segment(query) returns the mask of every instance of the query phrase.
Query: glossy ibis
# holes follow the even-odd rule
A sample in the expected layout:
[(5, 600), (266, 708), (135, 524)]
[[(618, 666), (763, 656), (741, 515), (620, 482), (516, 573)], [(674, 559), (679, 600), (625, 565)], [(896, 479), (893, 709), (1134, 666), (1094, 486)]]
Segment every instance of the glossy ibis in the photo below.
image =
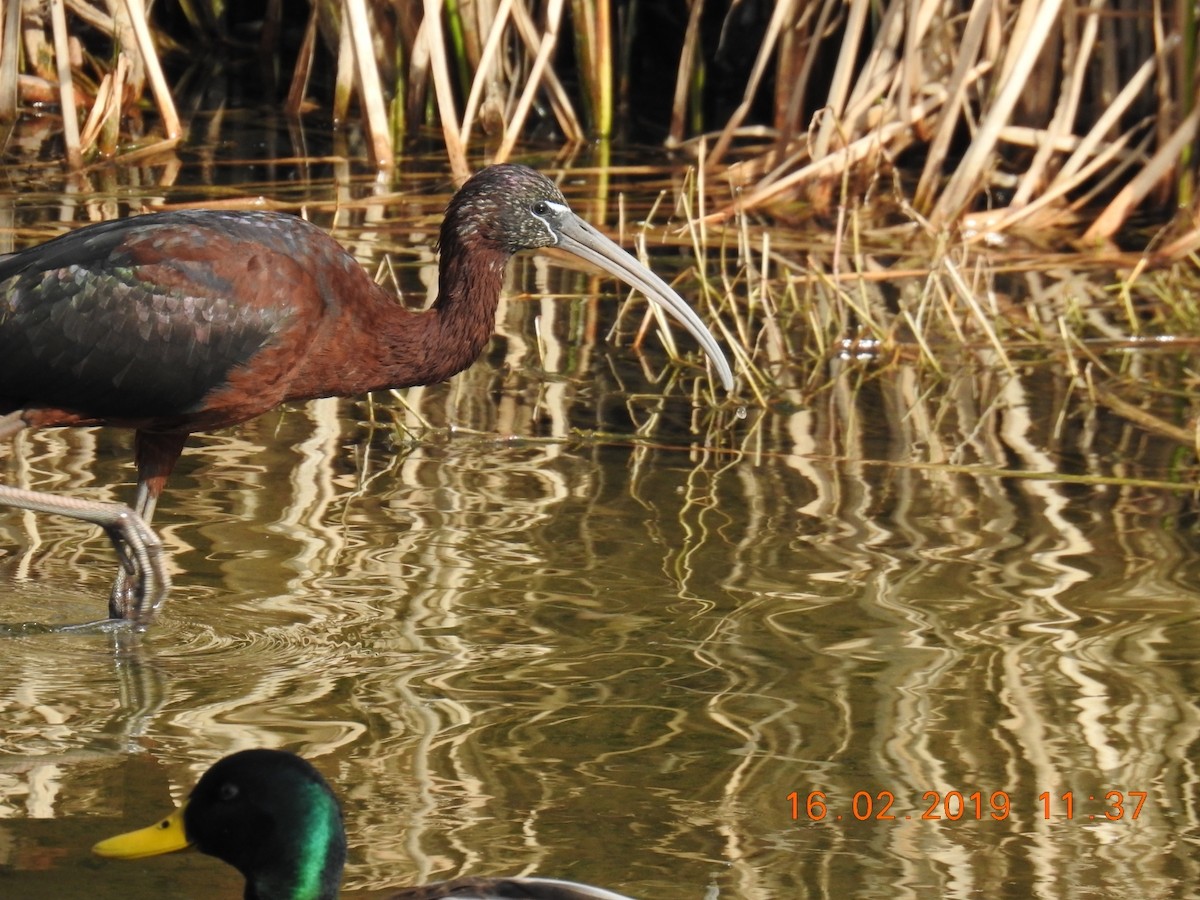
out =
[[(259, 749), (242, 751), (221, 759), (204, 773), (181, 808), (156, 824), (98, 842), (93, 849), (101, 857), (142, 858), (192, 847), (236, 867), (246, 880), (245, 896), (265, 900), (334, 900), (338, 894), (346, 852), (346, 839), (340, 805), (325, 779), (305, 760), (284, 751)], [(468, 877), (402, 890), (389, 896), (394, 900), (431, 900), (451, 897), (496, 900), (628, 900), (611, 891), (578, 883), (535, 877)]]
[(0, 486), (0, 505), (70, 515), (106, 528), (122, 562), (108, 605), (111, 618), (148, 622), (170, 586), (158, 539), (149, 525), (156, 503), (190, 433), (234, 425), (264, 413), (279, 403), (441, 382), (472, 364), (492, 336), (505, 263), (519, 250), (555, 246), (583, 258), (636, 288), (682, 323), (701, 342), (727, 391), (733, 388), (732, 372), (715, 338), (687, 304), (667, 284), (572, 212), (554, 183), (523, 165), (496, 165), (478, 172), (452, 197), (440, 230), (439, 295), (428, 312), (407, 310), (326, 233), (301, 218), (272, 212), (172, 211), (95, 224), (0, 259), (0, 440), (28, 427), (108, 425), (135, 429), (137, 491), (133, 507)]

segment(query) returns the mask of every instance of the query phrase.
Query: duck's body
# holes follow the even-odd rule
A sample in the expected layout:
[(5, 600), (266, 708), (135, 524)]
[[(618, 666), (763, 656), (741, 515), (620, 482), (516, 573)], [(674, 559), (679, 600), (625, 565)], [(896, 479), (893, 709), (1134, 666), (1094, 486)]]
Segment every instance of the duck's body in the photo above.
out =
[[(346, 857), (346, 840), (340, 805), (328, 783), (309, 763), (292, 754), (274, 750), (247, 750), (225, 757), (204, 773), (183, 807), (156, 825), (99, 842), (93, 850), (103, 857), (138, 858), (193, 847), (237, 867), (246, 880), (244, 900), (336, 900)], [(391, 895), (391, 900), (432, 900), (450, 898), (485, 900), (630, 900), (622, 895), (582, 883), (535, 877), (468, 877), (403, 889)]]
[(405, 889), (391, 895), (387, 900), (441, 900), (445, 898), (456, 898), (460, 900), (630, 900), (623, 895), (590, 885), (555, 879), (532, 877), (493, 878), (485, 877), (466, 877)]

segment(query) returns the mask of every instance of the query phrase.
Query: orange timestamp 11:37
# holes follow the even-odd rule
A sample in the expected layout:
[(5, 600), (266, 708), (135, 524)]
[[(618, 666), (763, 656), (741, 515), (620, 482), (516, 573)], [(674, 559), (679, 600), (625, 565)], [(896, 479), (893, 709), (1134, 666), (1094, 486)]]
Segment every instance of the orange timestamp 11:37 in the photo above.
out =
[[(925, 791), (922, 795), (923, 810), (918, 814), (902, 814), (892, 810), (896, 800), (894, 792), (883, 790), (874, 792), (859, 790), (852, 795), (844, 818), (860, 821), (931, 820), (1006, 820), (1013, 810), (1010, 794), (1005, 791), (963, 793), (959, 791)], [(1037, 795), (1043, 820), (1071, 820), (1076, 818), (1118, 820), (1138, 820), (1149, 792), (1110, 790), (1102, 794), (1077, 795), (1070, 790), (1057, 795), (1047, 790)], [(812, 791), (805, 795), (793, 790), (787, 796), (792, 820), (820, 821), (829, 819), (840, 821), (843, 817), (825, 791)]]

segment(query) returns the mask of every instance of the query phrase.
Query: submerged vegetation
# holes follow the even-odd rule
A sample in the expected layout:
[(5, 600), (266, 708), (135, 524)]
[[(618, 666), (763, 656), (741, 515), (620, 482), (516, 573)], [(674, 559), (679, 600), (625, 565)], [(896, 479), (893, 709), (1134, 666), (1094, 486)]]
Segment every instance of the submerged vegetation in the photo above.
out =
[(702, 305), (736, 350), (746, 399), (765, 405), (789, 388), (813, 396), (849, 365), (870, 378), (906, 365), (937, 381), (966, 359), (1002, 374), (1047, 361), (1065, 368), (1079, 405), (1107, 410), (1161, 437), (1196, 444), (1193, 347), (1200, 338), (1198, 33), (1194, 5), (1186, 0), (1146, 4), (1107, 0), (1072, 5), (1058, 0), (755, 0), (646, 3), (598, 0), (435, 0), (407, 3), (342, 0), (158, 3), (55, 0), (43, 6), (9, 1), (0, 24), (0, 113), (10, 120), (39, 103), (62, 110), (63, 153), (73, 168), (144, 160), (185, 140), (191, 110), (272, 103), (310, 124), (320, 121), (360, 136), (362, 152), (385, 177), (406, 140), (437, 138), (456, 178), (531, 145), (573, 148), (598, 139), (602, 161), (611, 143), (662, 143), (689, 173), (669, 183), (645, 230), (695, 259)]

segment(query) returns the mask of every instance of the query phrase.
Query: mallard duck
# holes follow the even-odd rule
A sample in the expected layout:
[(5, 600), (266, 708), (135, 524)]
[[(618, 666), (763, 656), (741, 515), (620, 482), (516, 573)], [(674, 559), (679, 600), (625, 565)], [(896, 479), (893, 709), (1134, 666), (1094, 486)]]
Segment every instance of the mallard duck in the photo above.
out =
[[(326, 780), (308, 762), (289, 752), (260, 749), (243, 751), (224, 757), (205, 772), (182, 807), (157, 824), (100, 841), (92, 850), (100, 856), (133, 859), (194, 847), (235, 867), (246, 878), (244, 900), (333, 900), (338, 896), (346, 854), (346, 840), (340, 804)], [(630, 900), (609, 890), (569, 881), (532, 877), (468, 877), (400, 890), (391, 900), (434, 900), (438, 898), (490, 900)]]

